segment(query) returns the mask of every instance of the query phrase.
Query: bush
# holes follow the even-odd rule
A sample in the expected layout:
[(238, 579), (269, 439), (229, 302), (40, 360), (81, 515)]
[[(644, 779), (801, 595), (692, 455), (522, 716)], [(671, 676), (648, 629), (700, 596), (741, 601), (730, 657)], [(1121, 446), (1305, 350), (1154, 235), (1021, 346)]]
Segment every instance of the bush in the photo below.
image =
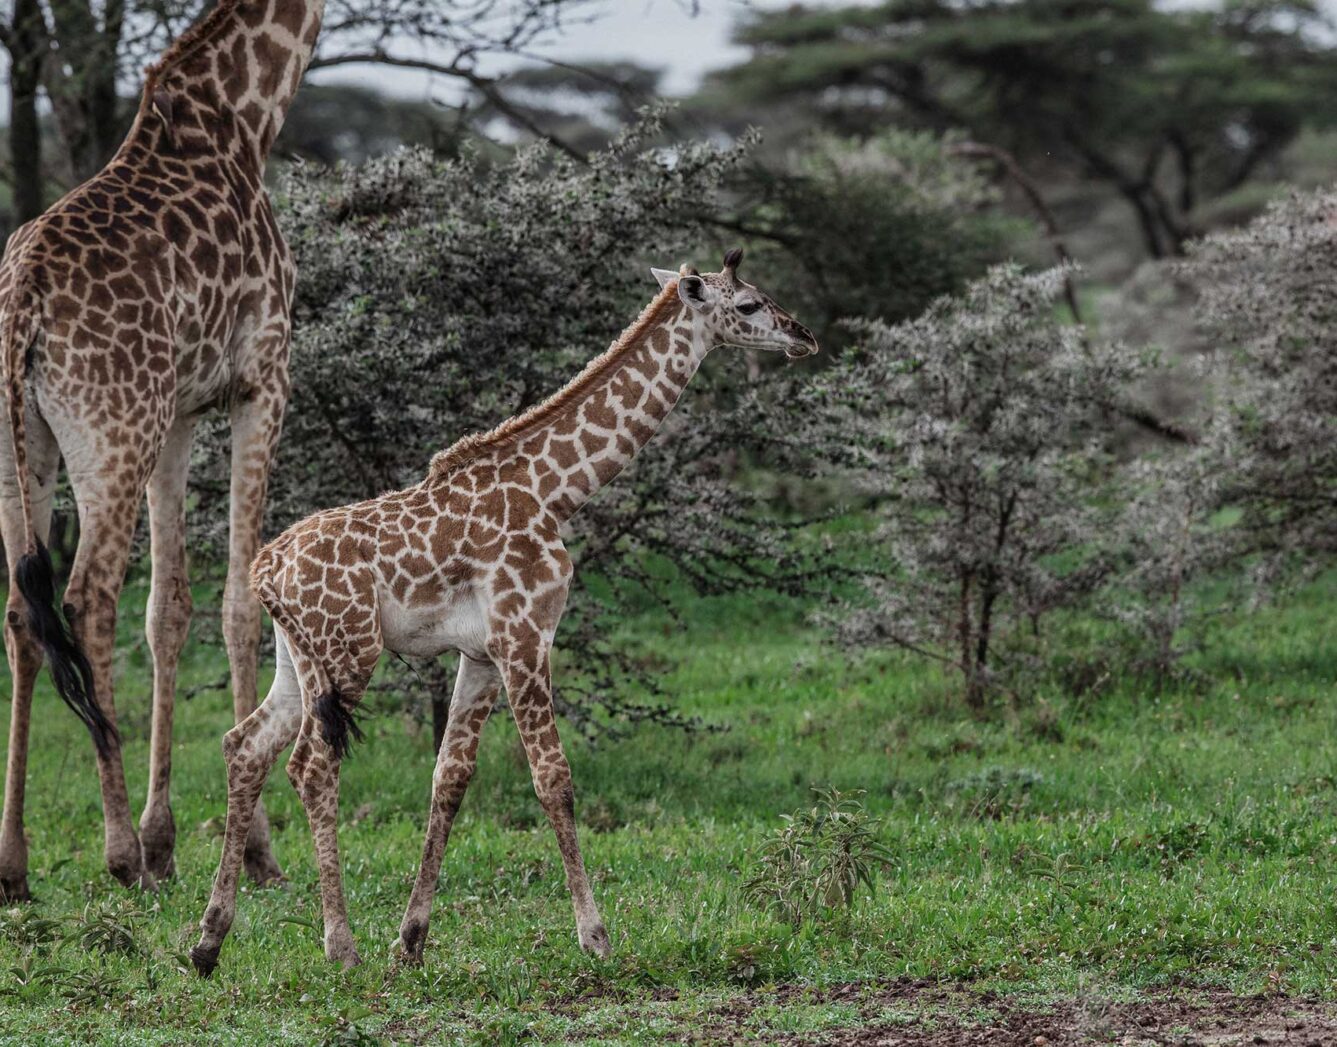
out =
[(1013, 655), (1009, 669), (1017, 669), (1050, 612), (1080, 604), (1108, 575), (1109, 563), (1099, 546), (1114, 511), (1107, 497), (1109, 412), (1141, 369), (1139, 358), (1117, 346), (1089, 341), (1081, 328), (1058, 322), (1053, 304), (1065, 277), (1061, 269), (1030, 276), (1011, 266), (997, 268), (957, 298), (939, 300), (920, 318), (894, 326), (863, 322), (864, 352), (833, 378), (851, 405), (851, 423), (873, 460), (864, 481), (883, 506), (879, 542), (893, 570), (870, 573), (866, 600), (838, 613), (845, 641), (867, 646), (891, 644), (937, 660), (959, 679), (967, 702), (977, 708), (1004, 679), (998, 663)]
[(1219, 384), (1226, 423), (1214, 433), (1215, 463), (1222, 477), (1221, 501), (1243, 512), (1240, 530), (1250, 548), (1277, 555), (1329, 556), (1337, 550), (1337, 327), (1332, 275), (1337, 271), (1337, 193), (1328, 191), (1289, 197), (1270, 206), (1266, 213), (1243, 229), (1214, 234), (1195, 246), (1183, 272), (1201, 287), (1200, 319), (1219, 345), (1222, 368)]

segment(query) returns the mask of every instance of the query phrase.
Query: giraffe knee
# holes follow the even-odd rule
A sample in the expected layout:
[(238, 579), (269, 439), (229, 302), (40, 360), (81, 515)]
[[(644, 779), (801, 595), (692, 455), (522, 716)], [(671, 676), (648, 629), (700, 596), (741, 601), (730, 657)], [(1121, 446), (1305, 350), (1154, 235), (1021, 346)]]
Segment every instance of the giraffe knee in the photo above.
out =
[(11, 584), (11, 599), (6, 610), (5, 634), (6, 648), (12, 671), (18, 679), (30, 680), (36, 677), (42, 663), (42, 653), (28, 626), (26, 610), (17, 595), (17, 587)]
[(193, 610), (193, 602), (187, 579), (183, 576), (175, 575), (169, 579), (162, 582), (155, 581), (150, 599), (146, 624), (146, 632), (150, 647), (155, 657), (178, 654), (183, 646), (188, 633)]
[(108, 586), (84, 576), (72, 578), (66, 589), (62, 610), (67, 621), (78, 636), (87, 636), (91, 633), (106, 633), (109, 640), (114, 639), (117, 594)]
[(564, 812), (570, 814), (574, 814), (574, 784), (568, 767), (564, 765), (535, 775), (534, 783), (536, 794), (542, 806), (547, 810)]
[(230, 648), (242, 645), (251, 647), (259, 644), (261, 625), (261, 610), (258, 602), (246, 587), (244, 580), (239, 585), (228, 579), (222, 605), (222, 620), (225, 642)]
[(439, 770), (434, 776), (434, 801), (439, 806), (452, 806), (456, 808), (461, 802), (474, 774), (474, 767), (462, 764), (451, 764)]

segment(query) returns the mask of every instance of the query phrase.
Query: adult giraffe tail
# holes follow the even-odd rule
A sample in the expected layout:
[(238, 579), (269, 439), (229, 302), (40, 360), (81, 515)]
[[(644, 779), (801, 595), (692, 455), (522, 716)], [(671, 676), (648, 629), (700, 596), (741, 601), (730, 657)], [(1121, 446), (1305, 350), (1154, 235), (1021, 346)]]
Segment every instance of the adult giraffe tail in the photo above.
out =
[[(29, 485), (25, 417), (26, 356), (37, 336), (41, 304), (36, 291), (27, 275), (19, 275), (10, 295), (0, 328), (0, 359), (8, 401), (10, 434), (24, 525), (24, 546), (14, 566), (14, 579), (26, 606), (28, 629), (48, 659), (56, 689), (63, 700), (88, 729), (99, 753), (106, 756), (117, 733), (96, 702), (91, 664), (56, 606), (55, 575), (49, 552), (35, 534)], [(11, 557), (20, 551), (10, 549)]]

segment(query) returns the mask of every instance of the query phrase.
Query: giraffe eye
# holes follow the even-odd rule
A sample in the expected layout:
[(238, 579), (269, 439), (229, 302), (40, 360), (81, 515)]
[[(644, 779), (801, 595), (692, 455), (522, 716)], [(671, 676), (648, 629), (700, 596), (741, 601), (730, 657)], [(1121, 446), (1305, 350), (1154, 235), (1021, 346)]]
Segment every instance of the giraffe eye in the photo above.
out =
[(756, 313), (761, 307), (761, 302), (753, 300), (741, 303), (737, 305), (738, 312), (744, 315), (750, 315)]

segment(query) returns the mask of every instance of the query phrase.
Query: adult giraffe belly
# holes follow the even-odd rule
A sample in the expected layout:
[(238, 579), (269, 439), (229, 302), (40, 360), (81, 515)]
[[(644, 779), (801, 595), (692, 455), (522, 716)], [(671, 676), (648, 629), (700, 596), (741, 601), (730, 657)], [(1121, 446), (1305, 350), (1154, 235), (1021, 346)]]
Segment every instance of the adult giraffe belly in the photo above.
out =
[(231, 368), (224, 345), (211, 340), (201, 339), (191, 343), (179, 344), (177, 358), (177, 416), (181, 417), (195, 414), (225, 402), (232, 381)]
[(241, 361), (248, 357), (247, 349), (267, 323), (258, 313), (265, 298), (263, 292), (254, 287), (235, 286), (184, 287), (177, 323), (176, 354), (177, 416), (184, 417), (217, 406), (225, 406), (236, 395)]
[(440, 597), (424, 596), (424, 587), (409, 588), (403, 599), (386, 590), (379, 594), (382, 635), (385, 648), (401, 655), (429, 658), (450, 651), (457, 651), (479, 660), (486, 660), (487, 621), (472, 590), (457, 590)]

